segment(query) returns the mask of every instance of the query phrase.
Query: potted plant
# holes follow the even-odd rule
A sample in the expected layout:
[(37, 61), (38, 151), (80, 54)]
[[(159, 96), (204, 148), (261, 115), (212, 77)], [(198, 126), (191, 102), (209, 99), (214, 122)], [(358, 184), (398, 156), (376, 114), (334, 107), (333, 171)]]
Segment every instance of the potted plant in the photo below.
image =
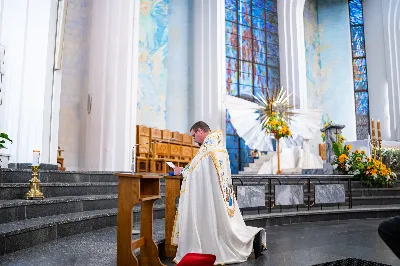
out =
[(9, 159), (10, 155), (1, 152), (2, 149), (7, 149), (5, 145), (3, 145), (7, 142), (5, 141), (13, 143), (12, 142), (12, 141), (6, 133), (0, 133), (0, 168), (8, 168)]

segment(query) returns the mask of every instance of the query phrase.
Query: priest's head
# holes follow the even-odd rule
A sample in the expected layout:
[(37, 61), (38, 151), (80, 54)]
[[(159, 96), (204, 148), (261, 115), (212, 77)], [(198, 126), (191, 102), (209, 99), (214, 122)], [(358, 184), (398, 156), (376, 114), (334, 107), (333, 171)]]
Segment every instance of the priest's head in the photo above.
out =
[(194, 124), (193, 125), (190, 130), (190, 133), (194, 140), (194, 142), (198, 143), (200, 146), (204, 141), (204, 140), (211, 132), (210, 128), (206, 123), (202, 121), (199, 121)]

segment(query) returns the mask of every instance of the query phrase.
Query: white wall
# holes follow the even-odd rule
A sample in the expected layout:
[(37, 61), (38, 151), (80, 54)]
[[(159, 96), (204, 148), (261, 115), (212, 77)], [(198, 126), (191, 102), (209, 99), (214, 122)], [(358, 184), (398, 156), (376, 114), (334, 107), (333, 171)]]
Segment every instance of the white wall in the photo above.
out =
[(88, 27), (90, 39), (88, 44), (90, 48), (87, 78), (88, 93), (92, 96), (92, 103), (91, 112), (87, 117), (85, 161), (83, 168), (90, 170), (103, 170), (126, 171), (131, 169), (132, 146), (135, 142), (136, 123), (138, 46), (138, 36), (139, 0), (124, 0), (106, 1), (93, 1), (89, 11), (90, 19)]
[(385, 140), (395, 140), (400, 141), (400, 38), (400, 1), (396, 0), (363, 0), (365, 26), (364, 27), (366, 42), (367, 67), (370, 101), (370, 117), (381, 121), (382, 138)]
[(19, 0), (9, 1), (1, 0), (1, 31), (0, 41), (6, 49), (5, 63), (5, 74), (3, 98), (3, 102), (0, 120), (0, 131), (7, 132), (14, 141), (9, 150), (11, 154), (11, 162), (28, 163), (32, 162), (32, 149), (41, 149), (41, 162), (56, 164), (56, 157), (50, 155), (55, 154), (50, 148), (54, 146), (51, 142), (52, 126), (52, 117), (53, 72), (57, 9), (57, 1), (47, 0), (36, 1), (30, 0)]

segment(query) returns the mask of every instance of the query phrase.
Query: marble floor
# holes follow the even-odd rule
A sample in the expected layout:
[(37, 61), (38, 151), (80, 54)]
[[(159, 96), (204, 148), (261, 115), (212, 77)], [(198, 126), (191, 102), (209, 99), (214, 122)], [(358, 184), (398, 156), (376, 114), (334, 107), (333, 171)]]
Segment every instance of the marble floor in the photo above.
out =
[[(310, 223), (287, 226), (271, 227), (267, 228), (268, 250), (256, 261), (252, 255), (247, 262), (236, 265), (251, 266), (271, 265), (275, 266), (294, 265), (292, 266), (310, 265), (352, 257), (391, 265), (400, 266), (400, 260), (386, 247), (377, 234), (377, 228), (382, 219), (366, 219), (364, 220), (356, 220)], [(115, 265), (116, 255), (116, 228), (106, 228), (101, 230), (60, 239), (0, 257), (0, 265), (81, 265), (89, 266), (94, 265)], [(175, 265), (169, 260), (165, 260), (166, 265)]]

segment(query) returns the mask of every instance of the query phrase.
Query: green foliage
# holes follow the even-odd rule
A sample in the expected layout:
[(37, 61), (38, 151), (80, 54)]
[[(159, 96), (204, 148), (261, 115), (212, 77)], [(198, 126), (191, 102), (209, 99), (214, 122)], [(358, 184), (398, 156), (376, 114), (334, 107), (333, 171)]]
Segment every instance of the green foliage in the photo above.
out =
[(7, 142), (5, 141), (8, 141), (12, 143), (12, 141), (6, 133), (0, 133), (0, 149), (5, 148), (7, 148), (3, 145)]

